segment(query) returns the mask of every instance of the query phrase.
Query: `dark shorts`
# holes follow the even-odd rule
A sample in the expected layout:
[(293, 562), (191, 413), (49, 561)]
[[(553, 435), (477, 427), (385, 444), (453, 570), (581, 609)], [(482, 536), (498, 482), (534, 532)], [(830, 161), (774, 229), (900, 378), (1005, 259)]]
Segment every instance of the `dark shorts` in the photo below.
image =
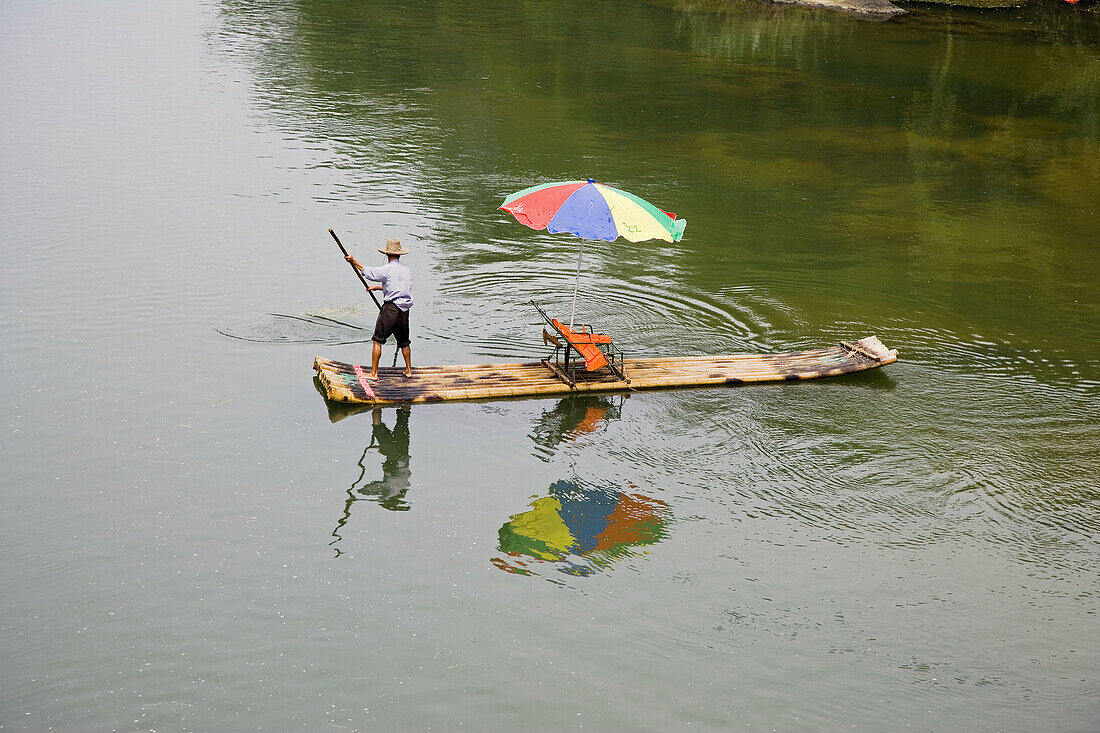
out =
[(387, 301), (383, 305), (376, 322), (376, 326), (371, 340), (383, 345), (391, 334), (395, 337), (399, 348), (404, 348), (410, 345), (409, 312), (400, 310), (392, 301)]

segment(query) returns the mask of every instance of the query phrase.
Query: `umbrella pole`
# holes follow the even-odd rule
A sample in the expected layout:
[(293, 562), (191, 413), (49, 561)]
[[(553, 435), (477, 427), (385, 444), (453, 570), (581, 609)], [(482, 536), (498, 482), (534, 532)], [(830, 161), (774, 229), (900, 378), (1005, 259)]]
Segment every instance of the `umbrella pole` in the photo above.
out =
[(577, 295), (581, 265), (581, 261), (583, 254), (583, 238), (581, 241), (575, 284), (572, 308), (569, 327), (572, 331), (574, 321)]

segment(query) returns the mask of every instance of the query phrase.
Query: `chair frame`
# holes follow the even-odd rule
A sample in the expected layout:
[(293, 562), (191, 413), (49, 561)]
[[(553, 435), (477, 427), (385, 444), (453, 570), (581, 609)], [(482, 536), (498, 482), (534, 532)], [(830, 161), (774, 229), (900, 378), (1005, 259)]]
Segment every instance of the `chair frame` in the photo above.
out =
[(589, 324), (575, 324), (568, 334), (562, 330), (538, 303), (532, 300), (531, 302), (542, 317), (546, 325), (543, 329), (543, 345), (552, 345), (554, 349), (548, 356), (540, 360), (552, 373), (562, 381), (572, 387), (576, 385), (578, 362), (583, 371), (589, 371), (585, 357), (570, 339), (570, 335), (586, 337), (585, 343), (596, 347), (602, 354), (606, 362), (606, 369), (619, 379), (629, 384), (625, 371), (623, 352), (613, 345), (609, 336), (595, 333)]

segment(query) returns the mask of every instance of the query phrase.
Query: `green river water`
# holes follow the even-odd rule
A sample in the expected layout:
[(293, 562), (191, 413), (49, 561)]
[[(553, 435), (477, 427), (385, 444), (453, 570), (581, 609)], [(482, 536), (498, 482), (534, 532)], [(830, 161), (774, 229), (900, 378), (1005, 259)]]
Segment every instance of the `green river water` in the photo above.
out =
[[(1100, 14), (1092, 4), (978, 12), (917, 5), (888, 22), (742, 0), (398, 2), (49, 0), (0, 4), (0, 374), (0, 731), (572, 730), (623, 731), (1095, 731), (1100, 715)], [(353, 410), (329, 409), (313, 384), (313, 357), (366, 362), (375, 311), (325, 230), (332, 226), (364, 263), (389, 236), (412, 248), (414, 365), (532, 360), (544, 354), (532, 297), (558, 314), (569, 311), (579, 239), (526, 229), (497, 207), (508, 193), (536, 183), (589, 177), (633, 192), (689, 221), (682, 242), (587, 243), (577, 314), (613, 335), (629, 356), (787, 351), (874, 334), (901, 355), (898, 364), (851, 377), (797, 384)]]

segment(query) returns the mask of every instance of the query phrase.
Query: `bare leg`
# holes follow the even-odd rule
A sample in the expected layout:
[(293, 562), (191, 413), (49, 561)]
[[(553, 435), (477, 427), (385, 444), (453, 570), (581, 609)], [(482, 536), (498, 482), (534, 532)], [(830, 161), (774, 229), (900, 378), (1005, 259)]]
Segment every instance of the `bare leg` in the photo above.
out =
[(382, 351), (382, 345), (376, 341), (372, 341), (372, 361), (370, 376), (373, 380), (378, 378), (378, 366)]
[(405, 364), (405, 377), (412, 377), (411, 356), (411, 346), (405, 346), (401, 351)]

